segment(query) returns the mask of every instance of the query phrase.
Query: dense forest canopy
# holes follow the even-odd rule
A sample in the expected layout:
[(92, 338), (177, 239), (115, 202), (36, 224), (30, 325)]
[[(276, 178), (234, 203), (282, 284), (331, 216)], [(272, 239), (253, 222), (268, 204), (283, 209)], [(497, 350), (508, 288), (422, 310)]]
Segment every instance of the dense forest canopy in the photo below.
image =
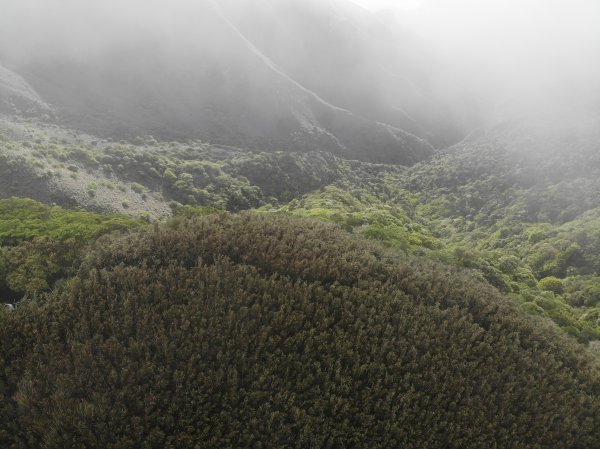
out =
[(82, 263), (77, 276), (42, 302), (27, 302), (12, 313), (1, 312), (0, 342), (3, 356), (1, 441), (5, 447), (65, 447), (76, 441), (83, 447), (304, 447), (404, 447), (408, 448), (521, 447), (590, 448), (599, 440), (599, 371), (587, 354), (547, 321), (527, 319), (511, 301), (472, 277), (424, 259), (400, 257), (319, 222), (251, 214), (176, 220), (165, 226), (150, 226), (121, 238), (101, 239)]

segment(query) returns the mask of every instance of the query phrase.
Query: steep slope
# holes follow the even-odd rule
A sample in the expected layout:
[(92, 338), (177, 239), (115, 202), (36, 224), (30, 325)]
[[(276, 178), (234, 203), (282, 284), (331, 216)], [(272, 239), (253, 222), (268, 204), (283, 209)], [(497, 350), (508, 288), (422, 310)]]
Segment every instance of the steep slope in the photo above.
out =
[(233, 211), (286, 202), (296, 196), (322, 187), (342, 178), (355, 180), (358, 184), (363, 177), (370, 177), (373, 173), (398, 171), (399, 167), (345, 160), (325, 152), (287, 152), (257, 153), (199, 142), (178, 143), (174, 142), (157, 142), (154, 138), (136, 139), (135, 144), (116, 143), (55, 126), (0, 118), (0, 197), (23, 196), (49, 203), (54, 202), (66, 207), (75, 207), (104, 212), (119, 212), (137, 216), (148, 213), (153, 218), (163, 217), (169, 213), (167, 202), (176, 207), (180, 204), (209, 206)]
[(70, 208), (91, 210), (101, 212), (122, 212), (131, 215), (156, 218), (168, 216), (171, 210), (162, 197), (155, 195), (150, 195), (146, 188), (136, 188), (131, 179), (112, 176), (110, 171), (102, 171), (94, 158), (99, 152), (94, 155), (87, 152), (85, 148), (95, 148), (99, 140), (90, 136), (49, 125), (43, 126), (36, 122), (7, 120), (0, 117), (0, 199), (14, 196), (31, 198), (49, 204), (57, 204)]
[(292, 78), (254, 45), (228, 18), (217, 3), (206, 0), (192, 4), (182, 2), (172, 15), (158, 18), (152, 15), (152, 7), (133, 24), (109, 23), (111, 33), (95, 24), (80, 40), (93, 42), (81, 48), (63, 44), (60, 38), (49, 38), (35, 55), (7, 57), (15, 70), (28, 80), (45, 100), (56, 107), (63, 125), (104, 137), (131, 139), (140, 135), (152, 135), (165, 139), (202, 139), (213, 143), (237, 146), (246, 149), (300, 151), (323, 150), (352, 159), (409, 164), (421, 160), (431, 154), (433, 148), (427, 142), (394, 126), (368, 119), (330, 103)]
[(246, 1), (227, 0), (219, 2), (233, 22), (252, 42), (296, 80), (330, 102), (368, 118), (406, 130), (439, 146), (447, 146), (464, 137), (466, 123), (459, 124), (462, 114), (436, 91), (436, 62), (434, 53), (425, 43), (401, 28), (393, 21), (388, 22), (345, 0), (292, 0), (284, 2), (273, 0), (250, 0)]

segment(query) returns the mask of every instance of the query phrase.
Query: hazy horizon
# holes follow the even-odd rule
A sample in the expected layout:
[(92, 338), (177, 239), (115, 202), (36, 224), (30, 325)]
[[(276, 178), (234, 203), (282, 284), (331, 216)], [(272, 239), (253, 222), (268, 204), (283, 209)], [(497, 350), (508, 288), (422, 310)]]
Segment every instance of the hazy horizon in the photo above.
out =
[(600, 2), (592, 0), (456, 0), (452, 1), (432, 0), (351, 0), (388, 20), (392, 17), (400, 26), (415, 33), (437, 51), (436, 56), (442, 58), (461, 82), (468, 84), (480, 95), (491, 97), (499, 113), (529, 109), (532, 105), (542, 110), (555, 102), (567, 104), (593, 102), (596, 107), (600, 104), (600, 19)]
[[(345, 8), (349, 2), (362, 5), (384, 25), (402, 31), (399, 36), (410, 35), (417, 44), (411, 50), (420, 60), (430, 89), (438, 98), (446, 98), (459, 109), (477, 103), (485, 120), (490, 121), (539, 111), (560, 110), (576, 107), (595, 108), (599, 105), (600, 83), (600, 3), (592, 0), (508, 0), (458, 0), (452, 1), (430, 0), (334, 0), (327, 2), (304, 0), (315, 8)], [(211, 5), (209, 1), (178, 0), (174, 2), (97, 0), (84, 2), (73, 0), (3, 0), (0, 9), (0, 60), (10, 66), (19, 66), (32, 61), (58, 59), (57, 55), (68, 55), (102, 65), (102, 54), (129, 43), (163, 44), (166, 40), (171, 43), (169, 51), (176, 52), (182, 42), (198, 37), (188, 33), (194, 28), (194, 17), (202, 15), (202, 5)], [(212, 45), (216, 51), (226, 51), (225, 44), (215, 39)], [(244, 2), (218, 2), (231, 10)], [(255, 5), (268, 5), (271, 0), (256, 0)], [(364, 84), (372, 82), (366, 77)]]

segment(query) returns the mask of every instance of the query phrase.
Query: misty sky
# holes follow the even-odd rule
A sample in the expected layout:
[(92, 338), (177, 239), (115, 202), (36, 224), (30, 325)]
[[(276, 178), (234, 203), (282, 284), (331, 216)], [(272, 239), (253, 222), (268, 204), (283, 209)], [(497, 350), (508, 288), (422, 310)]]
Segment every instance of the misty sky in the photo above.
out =
[(422, 0), (350, 0), (355, 3), (365, 7), (372, 10), (391, 9), (408, 10), (412, 10), (420, 8), (422, 4)]
[[(535, 106), (543, 109), (547, 101), (589, 101), (600, 92), (600, 0), (346, 0), (361, 4), (389, 22), (393, 15), (398, 26), (410, 31), (427, 43), (435, 69), (441, 87), (454, 95), (462, 89), (470, 89), (470, 95), (491, 100), (500, 112)], [(149, 37), (153, 33), (159, 38), (169, 24), (165, 17), (190, 15), (197, 0), (119, 0), (0, 0), (0, 54), (26, 58), (33, 51), (58, 42), (60, 46), (77, 48), (84, 54), (86, 50), (101, 47), (105, 40), (119, 41), (128, 30), (145, 31)]]
[(352, 0), (356, 3), (388, 17), (393, 11), (396, 20), (402, 27), (410, 29), (432, 44), (437, 51), (437, 56), (445, 59), (447, 66), (456, 76), (456, 83), (471, 85), (481, 96), (494, 96), (500, 112), (506, 108), (527, 108), (534, 103), (543, 109), (548, 100), (587, 101), (600, 92), (600, 1), (594, 0)]

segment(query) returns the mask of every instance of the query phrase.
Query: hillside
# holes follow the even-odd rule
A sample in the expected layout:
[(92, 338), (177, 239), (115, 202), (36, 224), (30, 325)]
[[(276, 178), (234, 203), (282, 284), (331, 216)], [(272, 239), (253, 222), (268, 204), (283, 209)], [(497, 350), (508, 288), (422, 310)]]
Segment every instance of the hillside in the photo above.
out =
[[(157, 6), (147, 5), (149, 18), (124, 24), (109, 11), (98, 11), (97, 16), (81, 17), (82, 27), (79, 44), (58, 32), (49, 33), (48, 37), (19, 54), (17, 48), (0, 46), (0, 60), (33, 87), (36, 96), (52, 106), (56, 113), (55, 124), (105, 138), (133, 140), (137, 137), (151, 135), (162, 140), (186, 141), (192, 139), (249, 150), (274, 151), (325, 151), (350, 159), (408, 164), (422, 160), (433, 153), (433, 144), (455, 142), (465, 132), (443, 112), (444, 106), (434, 96), (407, 79), (400, 92), (391, 92), (391, 86), (401, 85), (382, 68), (359, 77), (346, 70), (350, 61), (339, 60), (339, 44), (346, 34), (335, 25), (349, 15), (347, 7), (332, 10), (320, 3), (296, 2), (286, 19), (292, 29), (286, 30), (280, 14), (281, 5), (260, 0), (248, 5), (264, 15), (263, 20), (253, 22), (254, 29), (238, 22), (225, 3), (204, 0), (193, 4), (181, 2), (174, 15), (150, 14)], [(365, 47), (353, 65), (379, 67), (386, 56), (382, 48), (377, 60), (366, 60), (371, 49), (382, 47), (380, 36), (352, 30), (353, 41), (346, 41), (346, 53)], [(294, 55), (299, 44), (314, 40), (302, 64), (302, 73), (290, 66), (282, 55)], [(411, 55), (419, 50), (415, 48), (392, 55), (394, 67), (414, 66)], [(333, 75), (342, 79), (355, 80), (349, 85), (326, 85)], [(257, 33), (270, 28), (277, 34), (269, 37), (270, 49)], [(99, 16), (111, 24), (111, 34), (106, 28), (96, 29)], [(321, 71), (326, 60), (331, 60), (333, 73)], [(375, 21), (364, 10), (361, 22)], [(53, 13), (49, 13), (47, 27), (53, 27)], [(290, 31), (295, 31), (295, 39), (286, 39)], [(375, 86), (385, 87), (386, 91), (378, 92)], [(384, 103), (386, 97), (394, 104)]]
[(389, 247), (469, 269), (523, 306), (529, 313), (548, 317), (580, 341), (595, 349), (600, 337), (600, 264), (597, 259), (600, 206), (598, 199), (600, 171), (597, 161), (599, 135), (597, 118), (576, 116), (570, 121), (542, 117), (535, 121), (516, 121), (475, 133), (455, 146), (440, 152), (428, 161), (409, 167), (349, 161), (324, 152), (296, 153), (255, 153), (198, 142), (183, 144), (141, 139), (135, 144), (116, 143), (54, 127), (25, 122), (4, 121), (0, 155), (4, 163), (0, 191), (5, 196), (27, 196), (43, 202), (103, 212), (116, 212), (148, 220), (163, 219), (171, 214), (191, 215), (209, 210), (276, 212), (333, 222), (345, 230), (381, 242)]
[(290, 214), (335, 222), (346, 229), (403, 251), (412, 252), (473, 270), (501, 291), (513, 297), (532, 313), (549, 317), (583, 342), (600, 339), (600, 298), (598, 291), (600, 271), (597, 256), (599, 246), (600, 186), (598, 119), (590, 116), (558, 121), (552, 117), (543, 117), (533, 122), (516, 121), (474, 134), (459, 144), (441, 152), (428, 161), (403, 170), (383, 170), (373, 176), (360, 176), (360, 180), (342, 178), (327, 187), (301, 196), (275, 209)]
[(444, 147), (461, 139), (468, 128), (477, 122), (474, 117), (461, 117), (456, 104), (452, 104), (436, 87), (436, 74), (431, 68), (439, 61), (429, 53), (431, 49), (424, 40), (374, 14), (369, 13), (352, 2), (344, 0), (291, 0), (284, 2), (269, 0), (252, 0), (241, 3), (234, 0), (227, 0), (218, 2), (234, 24), (266, 55), (294, 79), (329, 102), (367, 118), (394, 126), (423, 138), (438, 147)]
[(362, 175), (400, 170), (396, 167), (345, 160), (325, 152), (296, 153), (292, 152), (254, 153), (226, 146), (212, 145), (199, 141), (185, 143), (171, 142), (160, 142), (153, 138), (136, 139), (135, 143), (116, 142), (33, 121), (0, 120), (0, 153), (1, 163), (0, 191), (3, 196), (25, 196), (48, 203), (54, 202), (66, 207), (76, 207), (103, 212), (117, 212), (136, 215), (146, 214), (155, 219), (170, 215), (169, 205), (209, 206), (232, 211), (248, 209), (287, 201), (299, 195), (324, 186), (342, 178), (359, 180)]
[(599, 375), (585, 354), (554, 327), (525, 317), (511, 302), (477, 280), (432, 262), (389, 253), (346, 235), (333, 226), (295, 219), (242, 214), (213, 216), (194, 221), (180, 220), (165, 226), (146, 228), (120, 239), (101, 240), (81, 266), (78, 276), (41, 302), (27, 302), (11, 313), (0, 311), (0, 341), (2, 357), (0, 442), (9, 447), (63, 447), (75, 441), (84, 446), (109, 448), (140, 445), (146, 447), (334, 447), (405, 448), (524, 447), (591, 448), (599, 438)]

